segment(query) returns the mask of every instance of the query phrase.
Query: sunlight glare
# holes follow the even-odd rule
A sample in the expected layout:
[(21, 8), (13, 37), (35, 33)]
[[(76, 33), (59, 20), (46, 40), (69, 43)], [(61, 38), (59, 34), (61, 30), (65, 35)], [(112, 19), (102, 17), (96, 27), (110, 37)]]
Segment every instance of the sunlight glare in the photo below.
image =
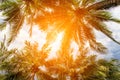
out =
[(45, 11), (51, 13), (54, 11), (52, 8), (45, 8)]
[(56, 39), (49, 47), (51, 48), (51, 50), (49, 54), (49, 57), (45, 60), (49, 60), (53, 58), (57, 57), (56, 54), (59, 49), (60, 49), (61, 43), (62, 37), (63, 39), (64, 32), (61, 32), (57, 34)]
[(79, 48), (78, 44), (74, 41), (72, 39), (70, 47), (72, 51), (71, 52), (73, 56), (74, 61), (75, 60), (79, 52)]

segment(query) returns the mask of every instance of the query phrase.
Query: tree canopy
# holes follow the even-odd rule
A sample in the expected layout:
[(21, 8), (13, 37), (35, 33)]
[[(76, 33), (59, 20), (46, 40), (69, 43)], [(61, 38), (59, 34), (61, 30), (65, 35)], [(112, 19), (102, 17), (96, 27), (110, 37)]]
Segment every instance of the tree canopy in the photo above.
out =
[[(115, 39), (112, 35), (112, 31), (109, 30), (109, 26), (106, 26), (105, 21), (112, 21), (118, 23), (120, 22), (120, 20), (113, 17), (109, 12), (107, 9), (120, 4), (120, 0), (104, 0), (100, 1), (92, 0), (2, 0), (0, 4), (0, 11), (4, 17), (3, 21), (0, 25), (0, 30), (2, 30), (9, 25), (10, 31), (10, 37), (4, 39), (7, 40), (7, 46), (5, 46), (5, 40), (2, 44), (1, 42), (0, 51), (0, 69), (4, 74), (0, 75), (0, 78), (4, 80), (33, 80), (37, 77), (37, 80), (88, 80), (104, 80), (108, 79), (115, 80), (120, 79), (119, 74), (119, 64), (116, 64), (117, 60), (105, 61), (107, 60), (96, 60), (96, 55), (89, 55), (89, 54), (91, 50), (100, 53), (106, 53), (106, 47), (97, 41), (94, 33), (94, 29), (99, 31), (106, 35), (109, 38), (118, 44), (120, 44), (120, 42)], [(28, 24), (29, 32), (30, 36), (32, 36), (32, 29), (34, 25), (38, 25), (40, 30), (42, 30), (47, 33), (46, 40), (46, 42), (39, 51), (38, 47), (38, 43), (32, 44), (31, 43), (31, 42), (26, 41), (25, 43), (26, 45), (22, 51), (18, 51), (17, 49), (11, 50), (10, 51), (6, 48), (13, 42), (20, 30), (23, 26), (23, 24)], [(56, 52), (56, 57), (52, 59), (48, 60), (49, 55), (51, 50), (52, 50), (51, 44), (56, 41), (57, 37), (59, 37), (59, 35), (63, 35), (60, 37), (62, 38), (60, 43), (59, 48)], [(72, 40), (73, 41), (77, 44), (79, 48), (79, 52), (77, 54), (76, 59), (73, 59), (71, 44)]]

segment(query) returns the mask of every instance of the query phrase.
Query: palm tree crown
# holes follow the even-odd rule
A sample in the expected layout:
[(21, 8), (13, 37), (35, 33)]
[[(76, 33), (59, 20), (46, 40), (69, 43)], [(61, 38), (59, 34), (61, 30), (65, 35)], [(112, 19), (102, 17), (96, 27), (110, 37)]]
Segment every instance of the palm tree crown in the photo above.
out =
[[(63, 46), (65, 44), (67, 44), (69, 47), (71, 39), (75, 40), (79, 45), (80, 47), (84, 47), (82, 46), (85, 45), (85, 42), (88, 41), (91, 48), (92, 48), (101, 52), (104, 52), (105, 48), (100, 43), (96, 42), (95, 37), (93, 33), (93, 29), (95, 29), (102, 32), (116, 43), (120, 44), (119, 42), (115, 40), (112, 36), (112, 32), (110, 31), (109, 30), (103, 22), (103, 21), (107, 21), (109, 20), (117, 22), (120, 22), (120, 21), (112, 17), (110, 13), (105, 10), (105, 8), (108, 8), (115, 4), (116, 5), (120, 4), (120, 0), (106, 0), (99, 2), (95, 3), (95, 0), (65, 0), (67, 1), (61, 0), (51, 0), (53, 1), (45, 0), (40, 0), (42, 1), (36, 0), (4, 0), (1, 2), (0, 9), (2, 12), (3, 10), (3, 15), (7, 17), (1, 25), (1, 29), (2, 28), (7, 24), (10, 24), (11, 28), (11, 36), (8, 42), (9, 43), (14, 40), (15, 37), (18, 33), (24, 21), (27, 20), (27, 22), (31, 25), (30, 29), (30, 33), (32, 33), (32, 25), (37, 24), (39, 25), (41, 30), (47, 31), (50, 27), (53, 31), (54, 30), (57, 32), (64, 31), (64, 37), (62, 42)], [(45, 46), (50, 44), (54, 39), (50, 41), (50, 37), (56, 33), (54, 32), (49, 32), (49, 36), (47, 36), (48, 43), (45, 44)], [(98, 47), (99, 45), (99, 49)]]
[[(101, 53), (105, 53), (106, 49), (101, 43), (97, 42), (93, 30), (95, 29), (102, 32), (112, 40), (117, 43), (120, 44), (120, 42), (116, 41), (117, 40), (112, 37), (112, 33), (105, 24), (104, 21), (109, 21), (120, 22), (120, 20), (113, 18), (111, 14), (105, 9), (109, 8), (115, 5), (119, 5), (120, 1), (120, 0), (106, 0), (98, 2), (94, 0), (3, 0), (0, 4), (0, 9), (2, 13), (5, 18), (2, 24), (0, 24), (0, 28), (3, 29), (8, 24), (10, 25), (11, 35), (7, 43), (8, 45), (14, 40), (25, 21), (29, 24), (30, 28), (30, 35), (32, 35), (32, 29), (33, 25), (39, 25), (40, 30), (47, 32), (46, 41), (41, 50), (45, 51), (43, 52), (37, 52), (37, 49), (35, 45), (34, 48), (28, 47), (25, 53), (26, 57), (20, 57), (20, 61), (21, 60), (23, 59), (23, 63), (27, 61), (29, 65), (25, 65), (30, 68), (31, 74), (33, 73), (32, 80), (37, 70), (39, 75), (44, 75), (50, 78), (48, 79), (50, 80), (54, 80), (52, 79), (51, 78), (52, 73), (58, 74), (59, 80), (64, 80), (65, 76), (62, 75), (69, 75), (73, 80), (77, 73), (76, 68), (80, 68), (82, 71), (78, 72), (78, 74), (84, 74), (84, 70), (88, 70), (92, 69), (94, 65), (90, 64), (89, 63), (89, 62), (94, 63), (95, 59), (93, 56), (93, 58), (89, 57), (86, 56), (90, 49)], [(56, 39), (57, 34), (60, 34), (58, 33), (63, 33), (60, 48), (57, 53), (57, 59), (53, 59), (51, 60), (45, 61), (46, 57), (50, 51), (49, 45), (55, 41)], [(77, 57), (75, 61), (74, 61), (72, 56), (71, 55), (72, 50), (70, 48), (71, 42), (74, 41), (78, 44), (80, 53)], [(38, 67), (44, 65), (45, 65), (51, 73), (47, 74), (46, 75), (38, 71)], [(43, 80), (48, 80), (44, 76)], [(88, 46), (86, 46), (86, 43), (88, 43)], [(41, 56), (42, 53), (46, 53), (42, 55)], [(54, 72), (52, 72), (53, 70), (54, 68)], [(38, 62), (41, 61), (41, 63)], [(19, 59), (18, 62), (19, 64)], [(24, 74), (24, 69), (23, 72)]]

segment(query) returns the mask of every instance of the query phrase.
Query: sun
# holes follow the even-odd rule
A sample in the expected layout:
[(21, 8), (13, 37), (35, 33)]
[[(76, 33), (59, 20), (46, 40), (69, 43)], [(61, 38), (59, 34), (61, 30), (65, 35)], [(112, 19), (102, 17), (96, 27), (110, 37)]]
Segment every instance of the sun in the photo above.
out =
[[(49, 51), (48, 52), (49, 57), (45, 60), (49, 60), (53, 58), (57, 58), (57, 54), (60, 53), (61, 55), (61, 53), (65, 55), (73, 55), (74, 60), (75, 58), (75, 57), (79, 51), (78, 50), (78, 46), (79, 48), (77, 41), (76, 41), (75, 41), (74, 37), (76, 37), (76, 40), (80, 36), (76, 36), (76, 34), (79, 28), (78, 28), (79, 26), (77, 22), (78, 22), (76, 18), (74, 10), (67, 10), (67, 8), (63, 9), (62, 7), (57, 6), (56, 9), (53, 9), (49, 7), (45, 8), (46, 13), (45, 14), (40, 16), (36, 19), (36, 23), (38, 24), (39, 30), (45, 32), (46, 36), (44, 42), (44, 44), (39, 41), (38, 42), (40, 43), (39, 46), (42, 44), (41, 48), (40, 49), (45, 51)], [(37, 35), (36, 33), (35, 35)]]

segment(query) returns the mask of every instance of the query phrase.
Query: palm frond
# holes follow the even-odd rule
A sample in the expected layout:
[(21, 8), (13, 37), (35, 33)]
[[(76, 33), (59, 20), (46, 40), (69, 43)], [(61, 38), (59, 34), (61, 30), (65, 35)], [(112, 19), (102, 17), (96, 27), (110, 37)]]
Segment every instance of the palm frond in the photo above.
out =
[[(19, 16), (19, 19), (15, 21), (17, 22), (13, 23), (13, 25), (11, 24), (12, 25), (10, 29), (10, 36), (7, 42), (8, 47), (9, 46), (11, 42), (15, 39), (21, 28), (24, 20), (24, 17), (23, 16)], [(16, 17), (17, 17), (17, 16), (16, 15)]]
[(111, 21), (115, 22), (120, 23), (120, 20), (116, 18), (114, 18), (110, 12), (103, 10), (96, 10), (98, 11), (94, 10), (91, 10), (90, 13), (91, 15), (100, 19), (104, 21)]
[(107, 48), (103, 45), (101, 43), (94, 41), (96, 40), (91, 40), (90, 43), (90, 47), (95, 51), (102, 53), (106, 53), (107, 52)]
[(113, 38), (112, 33), (106, 26), (105, 24), (100, 21), (98, 20), (100, 19), (95, 18), (93, 19), (89, 17), (85, 19), (89, 22), (87, 23), (89, 23), (97, 30), (102, 32), (103, 33), (108, 37), (115, 42), (115, 43), (120, 44), (120, 42), (119, 42)]
[(8, 24), (10, 24), (10, 36), (7, 43), (8, 45), (14, 40), (18, 33), (23, 23), (24, 18), (22, 14), (21, 13), (21, 9), (22, 9), (20, 4), (21, 4), (19, 0), (14, 1), (6, 0), (5, 2), (4, 0), (0, 6), (0, 8), (3, 12), (3, 14), (2, 15), (7, 17), (5, 18), (3, 24), (2, 22), (1, 27), (3, 27), (7, 25)]
[(5, 29), (6, 27), (6, 23), (5, 22), (1, 24), (0, 25), (0, 31)]
[(104, 9), (111, 8), (109, 7), (120, 5), (120, 0), (105, 0), (98, 2), (87, 7), (88, 10), (94, 9), (92, 10)]
[(79, 0), (80, 7), (86, 7), (95, 2), (95, 0)]
[[(85, 24), (85, 22), (83, 22), (84, 26), (83, 24), (84, 28), (83, 26), (84, 31), (84, 35), (87, 42), (88, 39), (89, 43), (90, 48), (91, 48), (95, 51), (96, 51), (100, 53), (106, 53), (107, 49), (107, 48), (100, 43), (95, 40), (95, 35), (93, 34), (93, 30), (91, 27), (90, 28), (88, 23)], [(82, 37), (83, 39), (83, 36)], [(84, 41), (85, 41), (85, 40), (84, 39)]]

